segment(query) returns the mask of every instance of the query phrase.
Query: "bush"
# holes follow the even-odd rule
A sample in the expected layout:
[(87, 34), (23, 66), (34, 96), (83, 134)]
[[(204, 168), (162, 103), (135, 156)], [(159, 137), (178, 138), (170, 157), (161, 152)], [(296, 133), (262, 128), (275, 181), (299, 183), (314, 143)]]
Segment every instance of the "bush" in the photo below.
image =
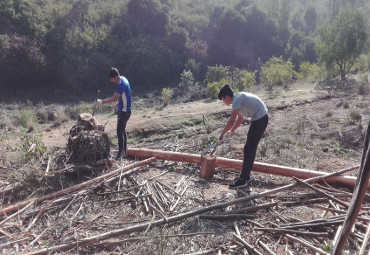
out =
[(190, 90), (190, 89), (194, 84), (194, 78), (192, 72), (190, 71), (183, 70), (183, 72), (181, 74), (181, 84), (180, 82), (179, 87), (181, 91), (186, 91)]
[(238, 79), (239, 78), (236, 84), (236, 89), (237, 87), (238, 91), (243, 91), (246, 87), (250, 91), (252, 87), (256, 84), (255, 76), (255, 72), (249, 72), (246, 70), (240, 70)]
[(261, 82), (266, 86), (267, 90), (271, 92), (276, 86), (281, 86), (287, 89), (289, 85), (293, 80), (293, 76), (297, 74), (293, 69), (293, 64), (289, 61), (283, 61), (282, 57), (276, 58), (278, 57), (272, 57), (263, 67), (262, 65), (261, 76)]
[(221, 79), (223, 80), (212, 82), (207, 84), (207, 89), (212, 99), (217, 99), (218, 97), (218, 93), (221, 87), (225, 84), (227, 84), (227, 80), (225, 79)]
[(34, 127), (38, 125), (38, 121), (36, 113), (34, 109), (25, 109), (18, 113), (16, 116), (18, 123), (20, 126), (29, 130), (36, 128)]
[(299, 78), (303, 80), (312, 80), (310, 81), (316, 80), (320, 78), (320, 68), (316, 64), (312, 64), (309, 62), (302, 62), (301, 64), (300, 62), (299, 73)]
[(93, 111), (92, 105), (90, 103), (84, 102), (80, 102), (77, 107), (77, 112), (78, 114), (85, 113), (89, 113)]
[(32, 160), (41, 158), (44, 154), (46, 152), (47, 148), (43, 141), (42, 140), (42, 132), (38, 131), (33, 134), (27, 133), (22, 130), (19, 132), (19, 136), (20, 140), (16, 143), (16, 146), (14, 150), (20, 152), (21, 154), (22, 160), (28, 162)]
[(284, 61), (282, 57), (276, 58), (278, 57), (271, 57), (262, 68), (261, 73), (261, 81), (266, 87), (268, 91), (272, 91), (277, 86), (287, 89), (292, 81), (294, 76), (297, 76), (297, 73), (293, 70), (293, 66), (292, 62), (288, 61)]
[(230, 67), (226, 66), (218, 65), (214, 66), (208, 66), (206, 74), (204, 83), (208, 86), (209, 83), (218, 82), (222, 80), (223, 79), (228, 80), (229, 76), (229, 72)]
[(268, 91), (272, 91), (276, 86), (281, 86), (287, 89), (289, 85), (293, 80), (293, 76), (297, 74), (294, 71), (292, 62), (288, 61), (284, 61), (282, 57), (279, 58), (275, 57), (271, 57), (262, 68), (261, 75), (261, 81), (266, 87)]
[(164, 106), (168, 105), (168, 104), (170, 101), (173, 94), (173, 90), (170, 88), (163, 88), (161, 93), (162, 97), (162, 101)]

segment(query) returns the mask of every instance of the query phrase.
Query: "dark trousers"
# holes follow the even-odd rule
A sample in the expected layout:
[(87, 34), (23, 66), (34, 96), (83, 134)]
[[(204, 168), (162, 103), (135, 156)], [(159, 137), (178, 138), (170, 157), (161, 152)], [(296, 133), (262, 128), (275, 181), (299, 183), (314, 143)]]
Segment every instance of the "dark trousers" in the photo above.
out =
[(117, 126), (117, 134), (118, 142), (119, 152), (123, 152), (126, 153), (127, 147), (127, 135), (125, 129), (126, 129), (126, 125), (131, 115), (131, 112), (118, 112), (117, 117), (118, 115)]
[(242, 171), (241, 170), (240, 178), (248, 180), (250, 179), (250, 175), (254, 162), (258, 145), (261, 139), (263, 134), (265, 131), (268, 124), (268, 115), (266, 114), (265, 116), (258, 120), (254, 121), (252, 121), (248, 132), (247, 139), (246, 143), (244, 147), (244, 155)]

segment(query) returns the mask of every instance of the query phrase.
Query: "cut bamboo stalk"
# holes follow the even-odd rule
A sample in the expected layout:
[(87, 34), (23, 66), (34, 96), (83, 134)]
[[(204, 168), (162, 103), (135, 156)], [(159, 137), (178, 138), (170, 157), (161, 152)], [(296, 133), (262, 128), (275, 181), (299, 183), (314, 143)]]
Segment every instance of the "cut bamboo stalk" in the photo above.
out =
[[(363, 241), (363, 243), (359, 252), (359, 255), (364, 255), (366, 251), (367, 244), (370, 238), (370, 224), (367, 229), (367, 231), (365, 237)], [(370, 253), (370, 248), (369, 250), (369, 255)]]
[(267, 245), (260, 240), (259, 239), (258, 243), (268, 254), (273, 255), (277, 255), (271, 250), (270, 249)]
[[(158, 150), (139, 148), (129, 148), (127, 152), (127, 156), (131, 157), (135, 157), (144, 158), (154, 157), (159, 160), (169, 160), (179, 162), (185, 162), (194, 163), (200, 165), (202, 164), (202, 160), (201, 155), (192, 154)], [(283, 166), (264, 163), (258, 162), (254, 162), (252, 171), (290, 177), (294, 176), (301, 179), (306, 179), (325, 175), (328, 173), (313, 170), (303, 169)], [(241, 160), (231, 159), (219, 157), (216, 157), (215, 163), (215, 167), (223, 168), (228, 170), (232, 169), (237, 171), (241, 171), (243, 161)], [(326, 182), (333, 184), (340, 184), (353, 187), (356, 182), (356, 177), (352, 176), (335, 176), (330, 178), (326, 179)], [(370, 184), (368, 184), (367, 188), (370, 188)]]
[(305, 246), (315, 252), (323, 255), (330, 255), (330, 254), (316, 247), (315, 247), (307, 241), (300, 238), (295, 237), (287, 234), (286, 237), (290, 240), (297, 242)]

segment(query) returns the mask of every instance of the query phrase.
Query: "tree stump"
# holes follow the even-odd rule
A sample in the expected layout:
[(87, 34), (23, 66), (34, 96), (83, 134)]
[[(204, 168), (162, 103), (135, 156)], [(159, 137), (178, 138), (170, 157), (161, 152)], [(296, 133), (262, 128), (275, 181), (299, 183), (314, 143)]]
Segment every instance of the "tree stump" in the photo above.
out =
[(78, 163), (95, 162), (101, 159), (106, 159), (109, 157), (110, 149), (110, 143), (107, 135), (104, 131), (104, 127), (97, 124), (95, 118), (91, 114), (87, 113), (82, 113), (79, 117), (77, 123), (70, 129), (67, 147), (67, 152), (69, 156), (69, 163)]

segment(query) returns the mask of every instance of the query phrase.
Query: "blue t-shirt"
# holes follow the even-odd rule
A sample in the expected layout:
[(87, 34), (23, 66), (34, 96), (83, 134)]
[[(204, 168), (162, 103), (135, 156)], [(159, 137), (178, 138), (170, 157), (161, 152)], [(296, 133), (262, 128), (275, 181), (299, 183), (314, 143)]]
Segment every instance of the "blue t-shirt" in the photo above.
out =
[(128, 81), (125, 77), (121, 76), (120, 78), (120, 82), (117, 85), (116, 93), (120, 94), (120, 96), (118, 99), (118, 104), (117, 104), (119, 113), (120, 112), (130, 112), (131, 110), (131, 90), (130, 85)]
[(243, 115), (245, 117), (251, 117), (251, 121), (259, 120), (260, 119), (266, 115), (268, 111), (266, 106), (260, 98), (256, 95), (250, 93), (244, 92), (239, 92), (234, 95), (233, 100), (232, 109), (239, 109), (239, 113)]

